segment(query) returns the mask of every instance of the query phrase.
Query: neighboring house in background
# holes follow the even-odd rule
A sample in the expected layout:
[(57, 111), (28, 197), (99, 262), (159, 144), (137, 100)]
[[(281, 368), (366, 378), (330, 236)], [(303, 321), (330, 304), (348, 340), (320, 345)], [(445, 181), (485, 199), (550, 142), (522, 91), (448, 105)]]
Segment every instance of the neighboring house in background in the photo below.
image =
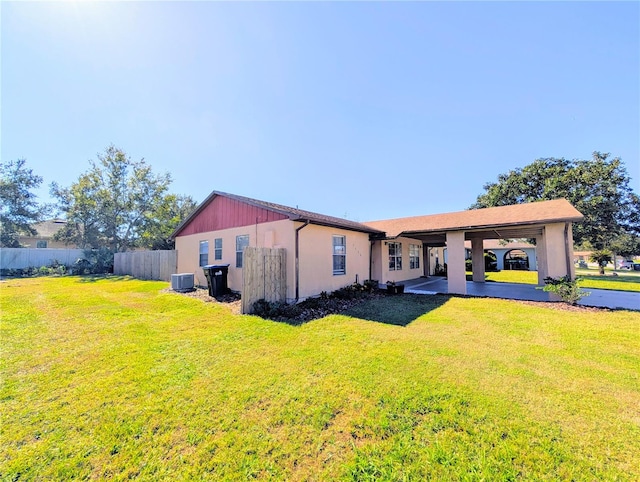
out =
[[(485, 253), (490, 252), (496, 256), (496, 270), (522, 270), (537, 271), (536, 250), (536, 246), (524, 240), (485, 239), (483, 245), (483, 249)], [(437, 265), (442, 265), (448, 262), (447, 247), (434, 247), (429, 249), (428, 256), (430, 259), (430, 268), (429, 275), (434, 275), (438, 274)], [(465, 248), (466, 254), (464, 258), (468, 260), (472, 258), (472, 254), (471, 241), (465, 241)]]
[(497, 270), (522, 270), (537, 271), (536, 246), (524, 240), (485, 240), (484, 245), (484, 250), (492, 252), (496, 255), (497, 261)]
[(21, 236), (17, 239), (22, 246), (28, 248), (77, 248), (77, 246), (73, 244), (66, 244), (62, 241), (54, 241), (53, 236), (66, 225), (66, 221), (59, 219), (53, 219), (33, 224), (32, 227), (36, 230), (37, 234), (32, 236)]
[(84, 251), (73, 244), (66, 244), (61, 241), (54, 241), (53, 236), (66, 225), (66, 221), (58, 219), (53, 219), (33, 224), (32, 227), (36, 230), (36, 234), (32, 236), (21, 236), (17, 239), (22, 247), (16, 248), (0, 248), (0, 270), (21, 270), (27, 268), (36, 268), (58, 264), (70, 267), (80, 258), (84, 256)]
[[(581, 268), (598, 268), (598, 263), (591, 261), (591, 256), (594, 251), (574, 251), (574, 262)], [(615, 265), (614, 269), (634, 269), (634, 265), (638, 264), (640, 260), (640, 256), (633, 256), (629, 258), (614, 255), (611, 264), (615, 261)]]
[[(484, 241), (484, 249), (485, 253), (492, 253), (496, 258), (496, 270), (522, 270), (537, 271), (536, 252), (536, 246), (525, 240), (502, 240), (490, 239)], [(471, 243), (466, 243), (468, 259), (472, 256)]]
[(592, 251), (574, 251), (574, 261), (579, 267), (583, 268), (587, 268), (590, 262), (593, 266), (597, 266), (597, 263), (591, 263), (590, 258), (592, 254)]
[[(449, 293), (466, 293), (465, 260), (468, 256), (464, 241), (470, 241), (473, 261), (473, 281), (484, 282), (484, 249), (503, 249), (495, 247), (492, 240), (534, 238), (537, 242), (533, 255), (528, 255), (530, 268), (532, 258), (538, 269), (539, 285), (548, 276), (574, 275), (571, 223), (584, 217), (565, 199), (442, 214), (360, 223), (214, 190), (172, 233), (178, 254), (177, 271), (181, 273), (194, 273), (196, 285), (207, 285), (202, 266), (228, 263), (228, 286), (235, 291), (241, 291), (243, 282), (243, 249), (247, 247), (284, 248), (286, 252), (286, 270), (287, 300), (298, 300), (332, 291), (358, 281), (369, 279), (399, 282), (432, 274), (435, 260), (430, 258), (434, 248), (447, 247)], [(518, 247), (524, 252), (531, 247)]]

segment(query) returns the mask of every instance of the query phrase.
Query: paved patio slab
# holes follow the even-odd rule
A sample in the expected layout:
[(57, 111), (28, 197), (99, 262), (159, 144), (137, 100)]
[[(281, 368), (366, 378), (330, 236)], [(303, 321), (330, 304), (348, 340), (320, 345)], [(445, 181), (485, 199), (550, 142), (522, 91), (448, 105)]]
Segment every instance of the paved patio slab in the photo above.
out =
[[(535, 285), (511, 283), (490, 282), (476, 283), (467, 281), (467, 295), (496, 298), (535, 301), (550, 301), (550, 294), (540, 289)], [(632, 292), (583, 288), (584, 292), (591, 293), (579, 302), (579, 305), (612, 308), (618, 308), (634, 310), (640, 310), (640, 293)], [(432, 295), (440, 293), (448, 294), (448, 284), (446, 278), (438, 277), (419, 278), (402, 282), (405, 286), (405, 293)]]

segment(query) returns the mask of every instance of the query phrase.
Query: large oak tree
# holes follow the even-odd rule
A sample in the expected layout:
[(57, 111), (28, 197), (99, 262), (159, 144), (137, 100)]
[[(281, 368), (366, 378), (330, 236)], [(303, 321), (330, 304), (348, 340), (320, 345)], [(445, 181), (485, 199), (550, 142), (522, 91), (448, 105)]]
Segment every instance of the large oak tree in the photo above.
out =
[(595, 249), (615, 249), (620, 254), (629, 253), (637, 247), (640, 234), (640, 199), (630, 186), (630, 178), (621, 159), (612, 157), (607, 153), (594, 152), (592, 159), (582, 160), (569, 160), (562, 158), (548, 158), (538, 159), (523, 168), (518, 168), (498, 176), (497, 182), (484, 184), (485, 193), (479, 195), (472, 209), (562, 198), (569, 200), (585, 217), (584, 221), (574, 224), (573, 232), (575, 244)]
[(170, 238), (171, 235), (181, 222), (197, 207), (197, 203), (189, 196), (170, 194), (166, 194), (153, 211), (149, 213), (145, 229), (142, 233), (138, 241), (138, 246), (154, 250), (161, 250), (174, 249), (175, 245), (175, 241)]
[(51, 193), (58, 201), (59, 208), (65, 215), (68, 222), (65, 228), (56, 235), (58, 239), (74, 243), (83, 248), (95, 248), (106, 247), (112, 252), (125, 251), (137, 246), (146, 231), (153, 228), (159, 221), (155, 216), (161, 209), (164, 204), (171, 178), (168, 173), (156, 175), (144, 160), (132, 161), (123, 150), (111, 145), (98, 155), (98, 161), (90, 161), (91, 168), (80, 176), (69, 188), (62, 188), (54, 182), (51, 187)]
[(35, 235), (36, 231), (31, 225), (41, 220), (46, 210), (46, 206), (40, 205), (33, 190), (39, 187), (42, 182), (42, 177), (33, 173), (32, 169), (27, 168), (25, 158), (0, 164), (0, 247), (20, 247), (19, 235)]

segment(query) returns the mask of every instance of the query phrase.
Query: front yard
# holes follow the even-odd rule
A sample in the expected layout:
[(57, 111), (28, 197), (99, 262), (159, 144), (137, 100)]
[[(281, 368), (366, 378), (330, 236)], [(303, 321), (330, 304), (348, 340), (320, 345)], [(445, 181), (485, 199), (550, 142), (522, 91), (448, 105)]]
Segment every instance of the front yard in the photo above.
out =
[(512, 301), (440, 296), (401, 295), (368, 301), (342, 313), (297, 326), (234, 314), (225, 306), (162, 291), (168, 284), (120, 278), (67, 277), (12, 280), (0, 283), (1, 314), (0, 473), (2, 480), (140, 479), (154, 480), (640, 480), (640, 312), (577, 309), (573, 311)]

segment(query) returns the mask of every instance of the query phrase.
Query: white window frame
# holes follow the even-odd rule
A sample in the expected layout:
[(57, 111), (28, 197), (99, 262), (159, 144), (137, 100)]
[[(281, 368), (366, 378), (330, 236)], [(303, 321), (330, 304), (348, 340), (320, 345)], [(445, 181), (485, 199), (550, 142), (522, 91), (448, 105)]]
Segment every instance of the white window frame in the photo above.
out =
[(214, 241), (214, 260), (222, 260), (222, 252), (223, 242), (222, 238), (215, 238)]
[(199, 265), (200, 267), (208, 265), (209, 245), (209, 241), (207, 240), (203, 240), (199, 242)]
[(250, 241), (250, 237), (247, 233), (246, 235), (240, 235), (236, 236), (236, 268), (243, 268), (243, 254), (244, 248), (249, 246)]
[[(346, 275), (346, 235), (332, 235), (332, 259), (333, 275)], [(338, 262), (338, 266), (335, 262), (342, 258), (342, 263)]]
[(420, 253), (421, 247), (420, 245), (410, 244), (409, 247), (409, 259), (410, 269), (420, 269)]
[(388, 242), (389, 264), (389, 271), (402, 271), (402, 242)]

